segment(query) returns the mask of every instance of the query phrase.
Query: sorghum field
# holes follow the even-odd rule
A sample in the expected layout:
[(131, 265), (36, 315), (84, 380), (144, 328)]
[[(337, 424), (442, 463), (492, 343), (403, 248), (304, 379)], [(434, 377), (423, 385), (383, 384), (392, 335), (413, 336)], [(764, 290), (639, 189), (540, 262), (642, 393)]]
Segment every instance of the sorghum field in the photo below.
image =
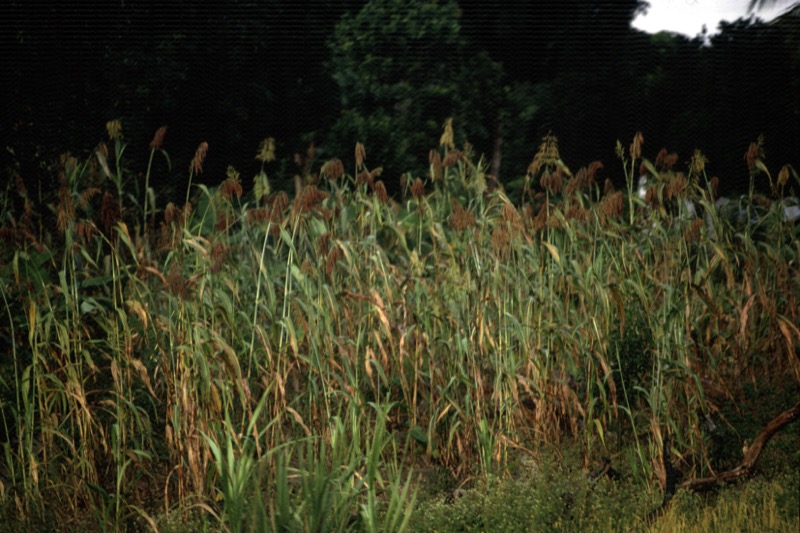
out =
[[(767, 169), (761, 141), (752, 144), (741, 164), (752, 180), (749, 195), (717, 204), (718, 179), (705, 175), (705, 156), (648, 151), (641, 134), (617, 146), (618, 160), (572, 169), (560, 158), (556, 137), (545, 136), (524, 178), (502, 186), (468, 145), (457, 149), (449, 121), (423, 175), (385, 176), (361, 143), (344, 158), (318, 162), (312, 149), (300, 159), (292, 191), (279, 190), (272, 138), (253, 148), (263, 170), (253, 178), (231, 168), (216, 188), (197, 183), (209, 145), (201, 143), (186, 173), (185, 201), (168, 203), (158, 196), (158, 184), (170, 171), (163, 128), (154, 135), (146, 162), (128, 158), (125, 139), (118, 121), (110, 121), (106, 139), (84, 160), (66, 153), (51, 166), (59, 188), (31, 191), (13, 174), (0, 194), (0, 294), (2, 301), (0, 379), (0, 523), (5, 531), (461, 531), (642, 530), (665, 531), (795, 530), (800, 518), (799, 390), (800, 291), (798, 223), (785, 216), (800, 181), (793, 166)], [(648, 176), (647, 190), (637, 194), (639, 175)]]

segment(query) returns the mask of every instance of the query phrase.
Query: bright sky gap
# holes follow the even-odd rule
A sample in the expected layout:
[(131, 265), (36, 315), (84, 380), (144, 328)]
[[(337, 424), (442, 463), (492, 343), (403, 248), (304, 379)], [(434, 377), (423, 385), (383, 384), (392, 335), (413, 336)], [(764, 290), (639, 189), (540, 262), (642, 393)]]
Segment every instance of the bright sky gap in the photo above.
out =
[[(633, 27), (649, 33), (656, 33), (660, 31), (667, 31), (683, 34), (691, 38), (701, 34), (705, 25), (709, 36), (717, 33), (719, 22), (723, 20), (732, 22), (740, 18), (750, 16), (747, 9), (750, 0), (649, 0), (650, 5), (646, 14), (638, 16), (632, 23)], [(793, 2), (778, 2), (753, 14), (762, 20), (770, 21), (791, 7)]]

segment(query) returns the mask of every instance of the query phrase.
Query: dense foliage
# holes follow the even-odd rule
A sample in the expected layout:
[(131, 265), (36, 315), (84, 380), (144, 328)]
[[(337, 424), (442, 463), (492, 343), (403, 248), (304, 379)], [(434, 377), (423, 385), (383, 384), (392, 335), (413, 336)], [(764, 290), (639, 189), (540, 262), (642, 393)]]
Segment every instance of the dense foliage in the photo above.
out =
[[(798, 174), (788, 165), (769, 174), (760, 142), (752, 143), (747, 159), (751, 180), (771, 184), (774, 197), (751, 191), (730, 214), (714, 203), (718, 181), (706, 178), (704, 155), (697, 151), (685, 169), (666, 150), (649, 159), (639, 133), (628, 146), (616, 145), (620, 163), (605, 168), (596, 162), (573, 173), (561, 158), (557, 138), (545, 137), (513, 202), (471, 154), (455, 148), (453, 123), (447, 120), (425, 179), (405, 180), (396, 202), (367, 161), (368, 148), (358, 142), (352, 168), (338, 160), (310, 161), (293, 197), (271, 189), (269, 174), (275, 174), (274, 140), (265, 139), (256, 153), (261, 169), (251, 187), (232, 166), (219, 186), (193, 185), (180, 205), (162, 200), (151, 186), (167, 171), (160, 155), (169, 137), (157, 131), (143, 176), (121, 135), (122, 123), (109, 121), (106, 140), (85, 160), (66, 154), (53, 166), (59, 187), (51, 192), (28, 190), (18, 176), (3, 193), (0, 262), (4, 354), (0, 390), (3, 409), (0, 499), (4, 520), (34, 520), (50, 512), (59, 521), (79, 519), (109, 528), (144, 523), (158, 528), (155, 517), (170, 510), (203, 512), (231, 529), (402, 530), (410, 526), (419, 477), (431, 468), (460, 481), (505, 474), (521, 454), (535, 463), (540, 452), (555, 443), (578, 442), (582, 466), (613, 452), (631, 480), (643, 487), (663, 474), (661, 440), (671, 434), (684, 477), (702, 476), (730, 459), (730, 438), (736, 447), (753, 433), (731, 433), (720, 443), (713, 427), (729, 423), (719, 414), (746, 398), (748, 383), (760, 390), (796, 391), (800, 381), (798, 295), (798, 226), (783, 215)], [(612, 175), (632, 186), (640, 171), (651, 177), (645, 197), (613, 190)], [(202, 143), (184, 175), (190, 183), (203, 171), (213, 146)], [(542, 500), (541, 519), (560, 521), (544, 492), (520, 496)], [(582, 524), (591, 495), (571, 515)]]
[(398, 177), (402, 172), (422, 173), (428, 162), (419, 160), (418, 154), (424, 153), (447, 117), (454, 116), (465, 129), (460, 144), (468, 137), (484, 153), (490, 153), (500, 117), (500, 109), (486, 106), (487, 101), (502, 103), (502, 68), (485, 54), (472, 55), (460, 30), (458, 8), (455, 2), (409, 4), (401, 0), (391, 2), (370, 2), (354, 17), (346, 16), (338, 23), (329, 44), (332, 56), (329, 67), (341, 95), (342, 114), (333, 125), (327, 145), (333, 155), (347, 153), (350, 147), (342, 143), (354, 138), (377, 148), (371, 155), (383, 164), (388, 174)]

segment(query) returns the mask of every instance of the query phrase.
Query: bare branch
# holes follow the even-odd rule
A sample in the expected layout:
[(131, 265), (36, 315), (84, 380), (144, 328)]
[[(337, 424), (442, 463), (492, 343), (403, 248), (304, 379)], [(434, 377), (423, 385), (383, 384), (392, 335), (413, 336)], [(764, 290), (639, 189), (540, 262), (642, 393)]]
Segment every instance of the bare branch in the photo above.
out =
[(800, 402), (780, 414), (766, 425), (746, 450), (741, 464), (733, 469), (721, 473), (715, 477), (698, 478), (685, 481), (678, 487), (696, 491), (702, 491), (712, 488), (720, 483), (729, 483), (750, 475), (755, 464), (768, 441), (783, 427), (800, 418)]

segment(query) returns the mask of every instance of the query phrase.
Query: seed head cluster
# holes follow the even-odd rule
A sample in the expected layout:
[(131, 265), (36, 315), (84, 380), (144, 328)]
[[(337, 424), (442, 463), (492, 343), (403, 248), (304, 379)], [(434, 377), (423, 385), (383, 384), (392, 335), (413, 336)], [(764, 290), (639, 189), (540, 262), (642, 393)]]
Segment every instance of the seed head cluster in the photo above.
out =
[(561, 192), (563, 184), (563, 170), (559, 167), (553, 172), (545, 172), (540, 179), (540, 184), (542, 188), (552, 195), (556, 195)]
[(419, 200), (424, 194), (425, 188), (424, 184), (420, 178), (416, 178), (411, 187), (412, 196), (415, 200)]
[(360, 169), (364, 164), (366, 157), (365, 148), (363, 144), (357, 141), (355, 148), (355, 155), (356, 169)]
[(152, 150), (158, 150), (162, 147), (167, 130), (167, 126), (161, 126), (155, 133), (153, 138), (149, 145)]
[(476, 221), (475, 215), (470, 211), (464, 208), (459, 202), (452, 198), (451, 203), (453, 209), (452, 212), (448, 218), (448, 223), (451, 228), (458, 232), (462, 232), (466, 229), (474, 226)]
[(111, 235), (111, 231), (112, 229), (120, 219), (120, 205), (117, 197), (113, 194), (109, 192), (105, 192), (102, 201), (100, 215), (101, 224), (104, 232), (107, 235)]
[(240, 180), (240, 174), (233, 166), (229, 166), (226, 173), (227, 177), (220, 187), (220, 191), (222, 195), (227, 201), (231, 201), (234, 195), (240, 200), (243, 190)]
[(463, 153), (461, 151), (453, 149), (448, 151), (445, 156), (442, 162), (442, 166), (446, 168), (452, 167), (456, 165), (463, 157)]
[(599, 211), (601, 219), (604, 223), (608, 220), (618, 218), (622, 215), (624, 207), (624, 197), (622, 192), (611, 192), (604, 196), (599, 205)]
[(632, 159), (640, 159), (642, 154), (642, 146), (644, 142), (644, 137), (641, 132), (637, 132), (634, 137), (629, 147), (629, 154)]
[(212, 247), (210, 255), (212, 261), (211, 270), (213, 273), (217, 273), (221, 271), (229, 255), (229, 249), (223, 242), (217, 241)]
[(709, 182), (711, 193), (711, 200), (714, 201), (718, 198), (718, 189), (720, 180), (718, 176), (713, 176)]
[(532, 176), (537, 175), (542, 166), (552, 166), (556, 164), (560, 158), (558, 147), (558, 139), (553, 135), (548, 133), (543, 139), (535, 156), (528, 169), (528, 173)]
[(293, 213), (296, 216), (302, 213), (309, 212), (315, 209), (321, 202), (329, 197), (329, 194), (312, 185), (305, 188), (295, 197), (293, 208)]
[(497, 255), (501, 258), (504, 258), (508, 252), (511, 238), (508, 228), (505, 224), (497, 224), (492, 232), (491, 245), (494, 252)]
[(678, 156), (675, 152), (669, 154), (666, 148), (662, 148), (657, 155), (655, 162), (655, 166), (660, 169), (665, 170), (669, 170), (674, 167), (678, 160)]
[(704, 223), (702, 219), (694, 219), (687, 227), (684, 231), (684, 239), (688, 242), (695, 242), (700, 240), (701, 235), (701, 231), (703, 227)]
[(190, 164), (189, 170), (191, 174), (198, 174), (202, 173), (203, 169), (203, 164), (205, 160), (207, 154), (208, 148), (208, 143), (204, 141), (200, 143), (192, 160)]
[(335, 158), (326, 162), (321, 168), (320, 173), (327, 178), (332, 181), (336, 181), (344, 175), (344, 165), (340, 159)]
[(689, 181), (683, 172), (677, 172), (679, 173), (672, 174), (665, 186), (664, 193), (665, 200), (670, 200), (676, 198), (685, 198), (687, 194), (689, 186)]
[(432, 148), (429, 153), (430, 177), (432, 181), (436, 182), (441, 180), (443, 176), (443, 166), (441, 156), (438, 150)]
[(506, 202), (503, 206), (501, 213), (503, 219), (510, 227), (516, 231), (523, 231), (523, 225), (522, 218), (514, 206), (510, 202)]
[(275, 138), (269, 137), (262, 140), (255, 158), (263, 163), (271, 162), (275, 160)]
[(109, 139), (113, 140), (117, 140), (122, 138), (122, 125), (120, 120), (111, 120), (106, 123), (106, 128), (108, 135)]
[(744, 159), (749, 169), (752, 171), (755, 167), (757, 161), (764, 159), (765, 155), (763, 145), (764, 147), (764, 136), (760, 135), (756, 142), (750, 144), (744, 156)]
[(373, 193), (378, 200), (381, 204), (386, 205), (389, 203), (389, 197), (388, 192), (383, 181), (378, 180), (375, 184), (373, 189)]

